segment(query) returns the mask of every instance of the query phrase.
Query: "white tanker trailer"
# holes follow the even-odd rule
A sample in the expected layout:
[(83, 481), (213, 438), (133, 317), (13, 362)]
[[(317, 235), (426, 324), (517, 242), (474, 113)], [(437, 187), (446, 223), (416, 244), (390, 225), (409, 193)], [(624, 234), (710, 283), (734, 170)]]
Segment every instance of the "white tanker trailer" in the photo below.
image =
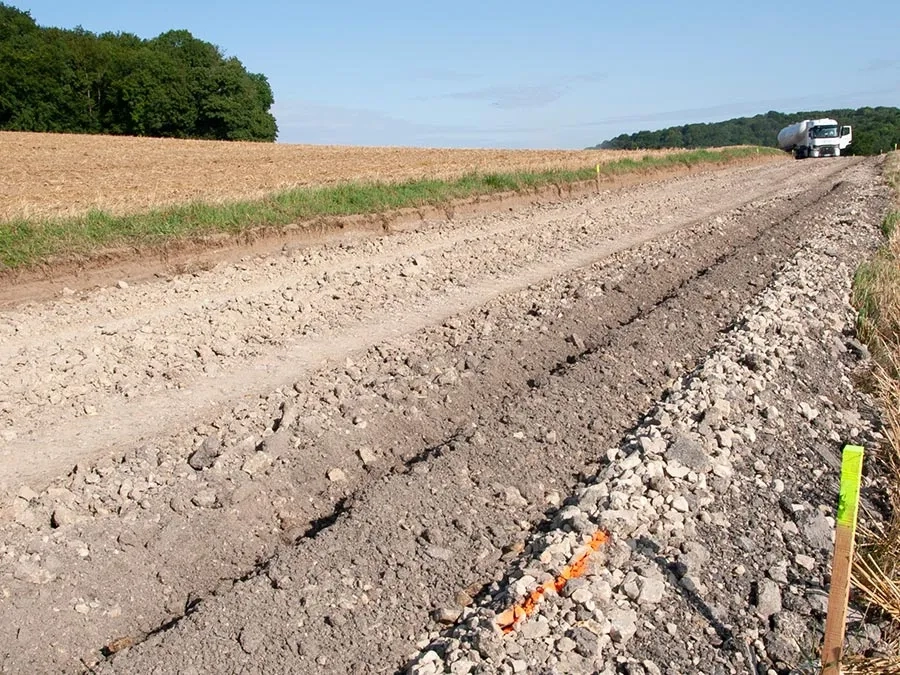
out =
[(852, 141), (852, 126), (839, 126), (837, 120), (825, 118), (814, 120), (805, 120), (786, 127), (780, 131), (777, 137), (778, 147), (787, 152), (792, 152), (796, 159), (802, 159), (808, 157), (840, 156), (841, 152), (847, 148)]

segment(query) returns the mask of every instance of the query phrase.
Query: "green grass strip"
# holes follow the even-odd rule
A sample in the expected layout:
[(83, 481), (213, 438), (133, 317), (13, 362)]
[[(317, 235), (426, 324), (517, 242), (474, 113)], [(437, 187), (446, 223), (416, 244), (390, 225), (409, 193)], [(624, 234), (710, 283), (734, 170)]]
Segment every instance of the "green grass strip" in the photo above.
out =
[[(889, 522), (879, 522), (880, 516), (869, 517), (878, 524), (865, 528), (858, 544), (858, 554), (852, 579), (870, 613), (874, 609), (880, 610), (889, 620), (891, 633), (895, 635), (900, 627), (900, 610), (896, 590), (900, 584), (900, 489), (900, 231), (897, 227), (900, 223), (900, 154), (895, 151), (885, 160), (884, 177), (894, 190), (893, 206), (884, 219), (881, 228), (887, 239), (871, 259), (858, 267), (854, 280), (853, 299), (858, 311), (858, 336), (868, 345), (875, 364), (857, 384), (872, 392), (880, 403), (881, 415), (885, 425), (884, 442), (873, 443), (875, 469), (868, 469), (882, 481), (885, 474), (889, 483), (884, 488), (890, 503)], [(854, 673), (883, 673), (891, 671), (885, 664), (897, 662), (900, 657), (894, 644), (876, 658), (856, 653), (850, 655)]]
[[(255, 200), (216, 204), (194, 203), (162, 208), (132, 215), (116, 216), (98, 210), (77, 217), (35, 220), (16, 220), (0, 223), (0, 265), (13, 269), (33, 266), (56, 259), (88, 259), (116, 247), (147, 249), (175, 242), (217, 234), (238, 234), (256, 228), (275, 227), (322, 218), (381, 213), (403, 208), (445, 204), (454, 200), (510, 191), (522, 191), (552, 185), (564, 185), (593, 179), (596, 175), (595, 166), (577, 170), (551, 170), (535, 172), (472, 173), (455, 180), (415, 180), (399, 183), (347, 183), (329, 187), (292, 189)], [(600, 164), (601, 177), (618, 176), (642, 171), (734, 161), (760, 154), (783, 154), (772, 148), (737, 147), (718, 150), (699, 150), (635, 159), (627, 158)]]
[(885, 177), (895, 194), (895, 205), (885, 216), (881, 226), (885, 241), (871, 259), (861, 264), (856, 270), (853, 286), (853, 300), (858, 312), (857, 329), (861, 339), (868, 344), (885, 369), (895, 370), (900, 361), (900, 232), (896, 229), (900, 222), (900, 155), (893, 153), (890, 157)]

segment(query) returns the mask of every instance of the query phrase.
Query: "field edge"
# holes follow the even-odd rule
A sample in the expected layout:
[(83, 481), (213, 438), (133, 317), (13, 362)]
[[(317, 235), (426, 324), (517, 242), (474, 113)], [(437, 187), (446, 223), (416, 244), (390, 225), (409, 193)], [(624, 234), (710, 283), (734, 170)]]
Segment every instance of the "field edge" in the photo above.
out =
[(302, 188), (273, 194), (269, 198), (218, 205), (196, 203), (139, 214), (118, 217), (97, 211), (80, 217), (35, 221), (0, 222), (0, 306), (58, 294), (60, 282), (79, 290), (121, 279), (137, 280), (207, 269), (222, 261), (253, 255), (261, 255), (347, 236), (373, 236), (410, 228), (432, 218), (451, 218), (533, 203), (564, 200), (601, 189), (615, 189), (647, 181), (740, 164), (771, 162), (785, 155), (769, 148), (739, 147), (633, 160), (628, 158), (578, 170), (470, 174), (452, 181), (424, 180), (397, 183), (352, 183), (324, 188)]

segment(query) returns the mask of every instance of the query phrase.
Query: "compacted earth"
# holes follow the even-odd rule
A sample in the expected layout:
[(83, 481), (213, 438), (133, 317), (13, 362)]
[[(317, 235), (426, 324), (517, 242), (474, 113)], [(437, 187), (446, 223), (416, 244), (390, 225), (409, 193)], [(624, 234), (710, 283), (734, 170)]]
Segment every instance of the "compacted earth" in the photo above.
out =
[[(850, 442), (874, 451), (882, 439), (877, 412), (862, 389), (869, 355), (855, 339), (850, 290), (854, 270), (875, 248), (888, 198), (878, 158), (779, 162), (706, 171), (550, 203), (523, 205), (464, 218), (424, 220), (388, 236), (351, 236), (140, 283), (123, 280), (82, 292), (60, 287), (54, 300), (10, 304), (0, 311), (0, 673), (672, 673), (816, 672), (827, 595), (841, 447)], [(580, 558), (582, 574), (538, 601), (531, 615), (502, 632), (507, 611)], [(854, 650), (879, 649), (880, 628), (853, 609), (849, 633)], [(863, 489), (864, 505), (876, 517), (883, 502), (877, 477), (869, 470)]]

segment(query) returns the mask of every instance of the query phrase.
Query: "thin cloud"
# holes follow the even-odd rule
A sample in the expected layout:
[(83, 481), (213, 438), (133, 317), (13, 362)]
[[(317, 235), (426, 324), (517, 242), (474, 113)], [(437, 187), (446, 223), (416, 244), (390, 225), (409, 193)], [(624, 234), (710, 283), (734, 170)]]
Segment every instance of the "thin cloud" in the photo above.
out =
[(900, 81), (891, 87), (877, 90), (849, 92), (823, 102), (822, 97), (814, 95), (801, 97), (755, 101), (747, 101), (696, 108), (653, 112), (609, 117), (582, 123), (561, 125), (565, 128), (586, 128), (647, 122), (665, 122), (675, 120), (681, 123), (688, 123), (699, 118), (727, 115), (761, 114), (768, 110), (779, 108), (806, 106), (813, 109), (835, 108), (835, 101), (849, 102), (864, 96), (881, 96), (887, 94), (894, 94), (900, 91)]
[(506, 110), (524, 109), (541, 107), (559, 100), (567, 91), (567, 87), (556, 85), (535, 85), (531, 86), (491, 86), (473, 90), (450, 93), (443, 97), (451, 99), (489, 102), (495, 108)]
[(711, 106), (702, 108), (684, 109), (608, 117), (583, 123), (563, 125), (567, 128), (581, 128), (605, 126), (619, 124), (626, 124), (642, 122), (655, 122), (666, 121), (674, 119), (685, 120), (690, 118), (703, 117), (716, 114), (737, 114), (747, 107), (743, 104), (725, 104), (723, 105)]
[(520, 144), (514, 141), (514, 136), (540, 133), (544, 129), (515, 126), (491, 126), (435, 124), (412, 121), (368, 109), (329, 105), (298, 99), (277, 102), (272, 109), (279, 125), (279, 142), (348, 145), (367, 145), (374, 146), (397, 145), (401, 146), (448, 145), (475, 147)]
[(591, 72), (573, 76), (566, 78), (572, 82), (578, 82), (593, 83), (603, 81), (609, 77), (607, 72)]
[(415, 71), (412, 74), (413, 78), (438, 82), (459, 82), (470, 81), (479, 77), (470, 73), (447, 69), (435, 68), (428, 68)]
[(565, 76), (554, 81), (528, 85), (494, 85), (476, 89), (449, 93), (440, 98), (488, 102), (493, 107), (504, 110), (534, 109), (548, 105), (560, 99), (572, 90), (576, 84), (600, 82), (608, 76), (604, 73), (592, 72), (571, 76)]
[(900, 59), (892, 59), (881, 58), (877, 59), (874, 59), (868, 62), (861, 70), (861, 72), (879, 72), (896, 69), (900, 68)]

